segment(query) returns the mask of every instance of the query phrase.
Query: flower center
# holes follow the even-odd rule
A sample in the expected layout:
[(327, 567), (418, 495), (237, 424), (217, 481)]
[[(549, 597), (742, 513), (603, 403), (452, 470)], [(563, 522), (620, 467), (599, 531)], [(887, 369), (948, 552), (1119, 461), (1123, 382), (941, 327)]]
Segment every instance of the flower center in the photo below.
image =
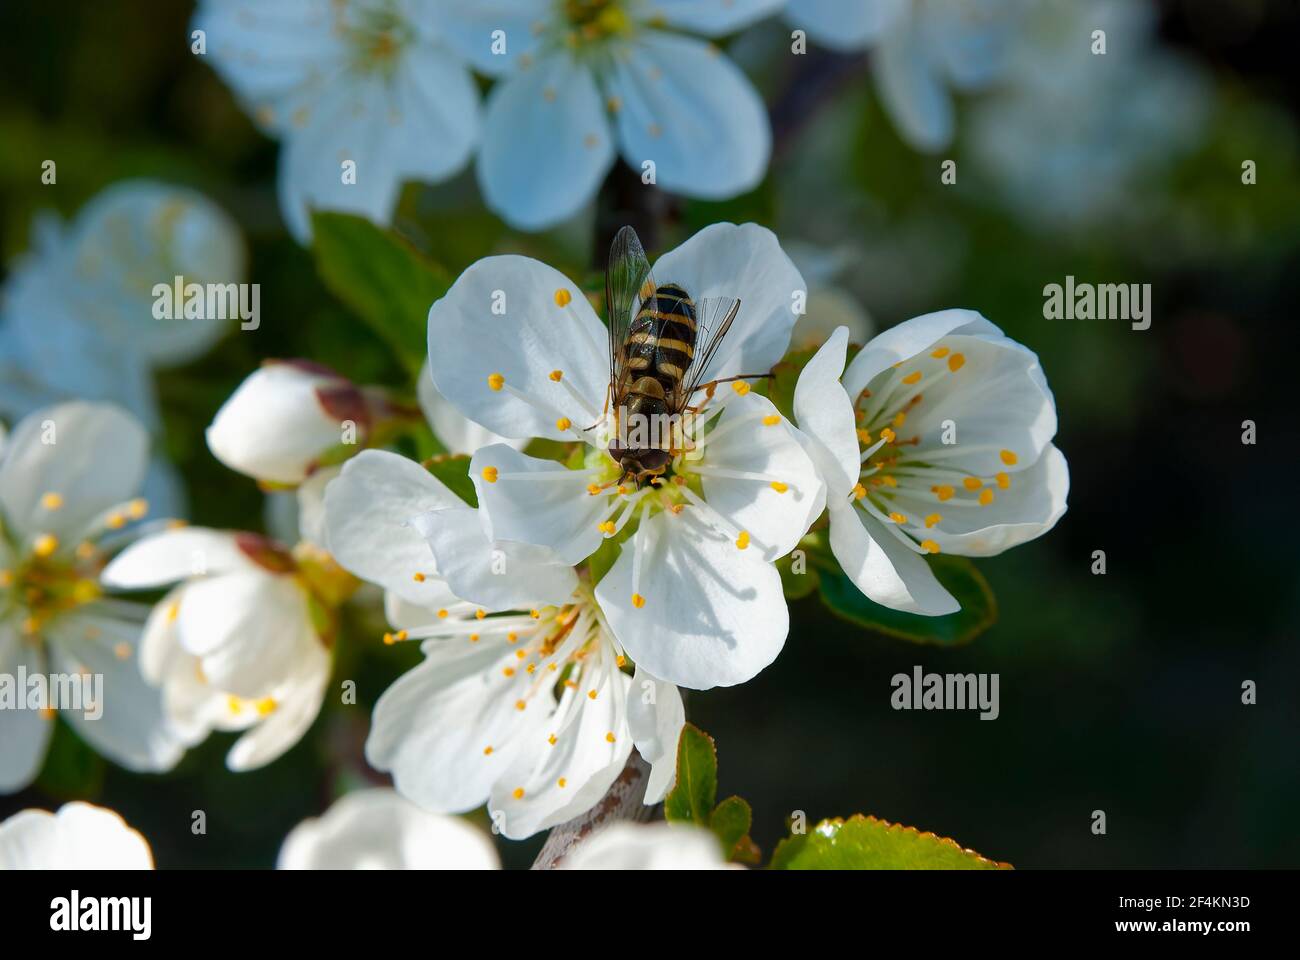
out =
[(378, 73), (389, 75), (394, 71), (404, 50), (414, 39), (414, 29), (388, 4), (355, 10), (355, 16), (346, 21), (340, 20), (337, 28), (349, 43), (352, 69), (361, 73)]
[(633, 23), (625, 8), (625, 4), (619, 0), (559, 0), (561, 16), (565, 26), (565, 43), (574, 48), (629, 34)]
[[(859, 480), (851, 494), (858, 508), (883, 523), (900, 541), (917, 553), (939, 553), (941, 547), (932, 534), (941, 532), (945, 512), (976, 510), (993, 504), (999, 490), (1009, 489), (1012, 480), (1005, 470), (986, 478), (944, 465), (946, 461), (979, 451), (969, 445), (957, 446), (954, 428), (951, 441), (942, 435), (943, 446), (923, 448), (921, 435), (909, 432), (908, 422), (925, 402), (924, 391), (950, 376), (961, 376), (966, 363), (966, 356), (941, 340), (928, 353), (902, 361), (875, 377), (854, 401), (861, 466)], [(1001, 463), (1013, 467), (1019, 458), (1012, 450), (998, 450)]]
[(21, 634), (36, 638), (51, 620), (62, 614), (98, 599), (101, 594), (97, 578), (98, 569), (101, 565), (98, 551), (79, 551), (74, 560), (56, 556), (58, 545), (52, 536), (44, 535), (35, 540), (33, 550), (14, 569), (0, 569), (0, 619), (16, 618)]

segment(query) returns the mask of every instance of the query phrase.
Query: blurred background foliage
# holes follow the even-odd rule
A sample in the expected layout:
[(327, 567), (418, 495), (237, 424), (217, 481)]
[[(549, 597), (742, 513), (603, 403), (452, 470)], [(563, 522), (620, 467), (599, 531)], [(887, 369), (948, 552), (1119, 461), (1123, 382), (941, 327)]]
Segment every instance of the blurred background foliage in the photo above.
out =
[[(635, 221), (654, 255), (715, 220), (760, 221), (783, 240), (835, 251), (844, 264), (835, 281), (862, 303), (880, 329), (913, 315), (950, 306), (976, 308), (1039, 354), (1058, 401), (1061, 447), (1071, 463), (1070, 511), (1050, 536), (978, 565), (998, 597), (999, 622), (968, 646), (921, 646), (864, 631), (829, 614), (814, 594), (793, 603), (791, 636), (778, 662), (745, 686), (688, 696), (688, 716), (718, 741), (721, 795), (742, 794), (755, 808), (754, 838), (769, 854), (794, 810), (816, 819), (862, 812), (952, 836), (989, 857), (1023, 866), (1293, 866), (1300, 861), (1300, 836), (1291, 823), (1300, 795), (1297, 757), (1300, 591), (1294, 534), (1295, 414), (1281, 387), (1296, 380), (1294, 277), (1300, 272), (1300, 190), (1294, 76), (1297, 6), (1285, 0), (1161, 2), (1160, 43), (1185, 55), (1203, 76), (1207, 101), (1197, 146), (1131, 183), (1122, 215), (1059, 223), (1018, 219), (968, 156), (971, 97), (959, 101), (957, 143), (940, 157), (916, 153), (897, 136), (868, 82), (868, 55), (788, 54), (789, 26), (765, 22), (729, 44), (772, 106), (776, 152), (767, 178), (753, 193), (719, 204), (658, 196), (624, 211), (629, 171), (615, 171), (595, 210), (544, 235), (515, 234), (482, 208), (472, 170), (440, 186), (406, 185), (394, 229), (451, 277), (488, 252), (531, 253), (595, 288), (611, 223)], [(192, 521), (244, 529), (264, 516), (264, 495), (210, 456), (202, 432), (236, 384), (266, 357), (309, 356), (357, 380), (411, 390), (411, 370), (318, 274), (315, 256), (283, 232), (273, 188), (277, 145), (259, 134), (215, 75), (188, 51), (186, 2), (78, 2), (0, 7), (0, 251), (6, 264), (28, 247), (33, 216), (50, 208), (67, 218), (110, 182), (144, 176), (194, 186), (228, 209), (245, 232), (252, 280), (262, 285), (262, 328), (229, 334), (202, 360), (158, 375), (167, 451), (187, 481)], [(357, 706), (330, 701), (311, 733), (283, 759), (258, 772), (233, 775), (222, 766), (229, 739), (216, 735), (165, 777), (131, 775), (105, 762), (62, 727), (41, 781), (26, 793), (0, 798), (0, 816), (78, 796), (114, 807), (150, 838), (159, 866), (271, 866), (285, 832), (344, 790), (376, 778), (361, 756), (373, 700), (419, 657), (416, 646), (384, 647), (377, 612), (354, 604), (339, 647), (335, 680), (357, 680)], [(960, 712), (893, 712), (889, 678), (918, 664), (928, 671), (1000, 673), (1001, 715), (994, 723)], [(1153, 284), (1152, 329), (1135, 333), (1124, 320), (1043, 320), (1043, 288), (1072, 274), (1080, 280)], [(542, 840), (501, 844), (507, 864), (528, 864)], [(58, 161), (58, 186), (40, 185), (40, 163)], [(941, 184), (939, 164), (957, 159), (957, 185)], [(1106, 810), (1108, 835), (1092, 836), (1090, 813)], [(1241, 705), (1241, 683), (1259, 684), (1259, 705)], [(1243, 419), (1258, 423), (1258, 445), (1240, 443)], [(193, 810), (207, 811), (207, 836), (191, 835)], [(1259, 183), (1242, 185), (1241, 162), (1255, 160)], [(1089, 573), (1096, 549), (1107, 551), (1107, 575)]]

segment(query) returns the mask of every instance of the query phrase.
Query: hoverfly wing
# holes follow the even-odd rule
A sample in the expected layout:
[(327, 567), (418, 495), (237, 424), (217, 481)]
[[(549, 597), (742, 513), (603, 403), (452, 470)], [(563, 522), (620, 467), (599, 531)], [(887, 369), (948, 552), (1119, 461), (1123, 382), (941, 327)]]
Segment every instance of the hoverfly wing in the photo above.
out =
[(686, 376), (680, 400), (682, 407), (687, 404), (701, 385), (707, 382), (706, 378), (717, 352), (738, 314), (741, 304), (739, 299), (724, 297), (712, 297), (701, 300), (696, 306), (697, 333), (694, 359)]
[(606, 300), (607, 304), (611, 382), (611, 400), (613, 400), (623, 377), (624, 347), (628, 338), (632, 321), (642, 301), (652, 296), (655, 289), (650, 266), (635, 230), (629, 226), (624, 226), (617, 233), (612, 243), (606, 272)]

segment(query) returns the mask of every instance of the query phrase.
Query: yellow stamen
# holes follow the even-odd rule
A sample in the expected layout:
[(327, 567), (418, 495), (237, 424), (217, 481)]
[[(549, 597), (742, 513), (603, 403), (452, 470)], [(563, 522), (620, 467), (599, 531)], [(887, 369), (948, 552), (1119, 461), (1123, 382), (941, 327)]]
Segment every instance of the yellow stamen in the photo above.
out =
[(744, 550), (750, 545), (750, 536), (748, 532), (741, 530), (735, 543), (738, 549)]
[(982, 481), (975, 477), (967, 477), (963, 479), (963, 486), (968, 490), (975, 490), (982, 486)]
[(930, 529), (942, 520), (942, 516), (937, 513), (932, 513), (925, 518), (925, 526)]
[(54, 492), (47, 492), (41, 498), (41, 506), (48, 511), (53, 511), (59, 509), (64, 503), (63, 497), (59, 494)]
[(616, 526), (614, 522), (610, 520), (602, 521), (598, 526), (598, 528), (602, 533), (611, 536), (616, 532)]
[(732, 388), (738, 396), (743, 396), (749, 393), (751, 388), (748, 382), (741, 380), (732, 382)]
[[(515, 705), (517, 710), (522, 711), (526, 708), (526, 702), (523, 700), (518, 700)], [(513, 673), (513, 670), (510, 672)]]
[(513, 797), (517, 800), (522, 799), (525, 793), (524, 788), (518, 786), (513, 792)]
[(556, 369), (550, 372), (549, 377), (550, 380), (557, 383), (561, 381), (563, 377), (563, 373), (561, 369)]
[(491, 745), (484, 747), (483, 754), (486, 756), (491, 755), (494, 749)]
[(918, 370), (903, 377), (902, 382), (909, 385), (917, 383), (922, 377), (921, 371)]
[(41, 534), (35, 540), (33, 544), (33, 551), (37, 557), (46, 558), (52, 555), (59, 548), (59, 543), (56, 537), (50, 534)]
[(572, 296), (568, 289), (563, 288), (555, 290), (554, 301), (558, 307), (566, 307), (572, 300)]
[(951, 372), (957, 372), (965, 363), (964, 355), (960, 353), (956, 353), (948, 358), (948, 366)]
[(955, 489), (949, 485), (941, 485), (931, 488), (941, 502), (949, 499), (955, 494)]
[(770, 485), (773, 490), (779, 494), (782, 494), (788, 491), (789, 487), (786, 483), (779, 481), (772, 481)]
[(482, 469), (481, 475), (484, 480), (489, 483), (493, 483), (497, 482), (499, 475), (498, 467), (493, 466), (487, 466)]
[(593, 701), (597, 699), (597, 692), (594, 688), (588, 691), (588, 695), (589, 699), (593, 700)]
[(607, 742), (612, 743), (616, 742), (616, 738), (614, 733), (611, 731), (607, 733), (605, 738)]
[(768, 426), (772, 426), (778, 424), (780, 421), (780, 415), (772, 414), (764, 417), (762, 420), (763, 425)]
[(921, 541), (921, 547), (931, 554), (936, 554), (940, 552), (940, 548), (939, 544), (932, 540), (929, 539)]
[(633, 607), (639, 609), (645, 606), (646, 600), (640, 593), (633, 593), (631, 600)]
[(418, 571), (412, 574), (412, 578), (414, 582), (425, 582), (427, 576), (423, 573)]
[(1016, 465), (1018, 461), (1018, 457), (1013, 451), (1004, 449), (1000, 453), (1000, 458), (1004, 464), (1011, 466)]
[(979, 495), (978, 501), (981, 506), (986, 506), (992, 503), (995, 495), (991, 488), (985, 488)]
[(1004, 472), (999, 472), (995, 477), (998, 487), (1004, 490), (1008, 489), (1010, 485), (1010, 478), (1008, 474)]
[(860, 483), (854, 485), (854, 487), (852, 492), (854, 499), (860, 500), (864, 498), (867, 494), (865, 487)]
[(948, 347), (940, 347), (931, 353), (932, 358), (941, 359), (945, 357), (949, 354), (950, 350)]
[(557, 784), (559, 788), (565, 788), (567, 784), (566, 778), (562, 777), (557, 779)]
[(896, 438), (895, 432), (887, 427), (881, 430), (881, 437), (888, 443), (893, 443)]
[(894, 522), (898, 524), (903, 524), (907, 522), (907, 516), (898, 512), (891, 512), (888, 517)]
[(499, 391), (503, 388), (505, 381), (504, 376), (499, 373), (493, 373), (486, 379), (491, 390), (495, 391)]
[(572, 424), (571, 420), (566, 417), (561, 417), (556, 422), (556, 428), (562, 432), (567, 431), (571, 428)]

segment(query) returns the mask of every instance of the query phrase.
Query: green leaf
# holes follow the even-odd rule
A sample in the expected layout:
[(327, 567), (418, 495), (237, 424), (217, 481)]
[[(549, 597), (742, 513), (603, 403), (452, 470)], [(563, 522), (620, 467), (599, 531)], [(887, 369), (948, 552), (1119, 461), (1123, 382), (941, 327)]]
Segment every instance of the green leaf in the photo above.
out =
[(712, 812), (709, 825), (722, 844), (724, 850), (730, 855), (742, 841), (747, 838), (752, 824), (752, 811), (748, 802), (737, 796), (731, 796), (720, 802)]
[(686, 723), (683, 728), (679, 741), (677, 755), (676, 784), (665, 800), (665, 818), (670, 821), (690, 822), (705, 827), (709, 827), (717, 790), (717, 759), (714, 740), (692, 724)]
[(313, 248), (319, 272), (327, 287), (350, 307), (392, 348), (397, 356), (412, 374), (418, 373), (427, 351), (427, 317), (430, 306), (445, 294), (452, 281), (445, 270), (419, 253), (407, 241), (359, 216), (335, 212), (315, 212), (313, 216)]
[(467, 455), (439, 455), (426, 460), (424, 465), (429, 472), (448, 487), (456, 495), (470, 506), (477, 507), (478, 503), (476, 491), (472, 480), (469, 475), (470, 459)]
[(895, 611), (870, 601), (837, 566), (818, 559), (819, 587), (823, 602), (832, 612), (851, 622), (874, 631), (916, 643), (956, 646), (968, 643), (995, 623), (997, 619), (996, 601), (987, 582), (970, 561), (961, 557), (938, 555), (928, 559), (937, 579), (951, 592), (962, 607), (957, 613), (939, 617), (929, 617)]
[(782, 841), (774, 851), (770, 868), (786, 870), (845, 869), (903, 869), (978, 870), (1011, 869), (1011, 865), (993, 861), (962, 847), (951, 839), (859, 814), (845, 820), (838, 818), (823, 821), (807, 834), (792, 836)]

